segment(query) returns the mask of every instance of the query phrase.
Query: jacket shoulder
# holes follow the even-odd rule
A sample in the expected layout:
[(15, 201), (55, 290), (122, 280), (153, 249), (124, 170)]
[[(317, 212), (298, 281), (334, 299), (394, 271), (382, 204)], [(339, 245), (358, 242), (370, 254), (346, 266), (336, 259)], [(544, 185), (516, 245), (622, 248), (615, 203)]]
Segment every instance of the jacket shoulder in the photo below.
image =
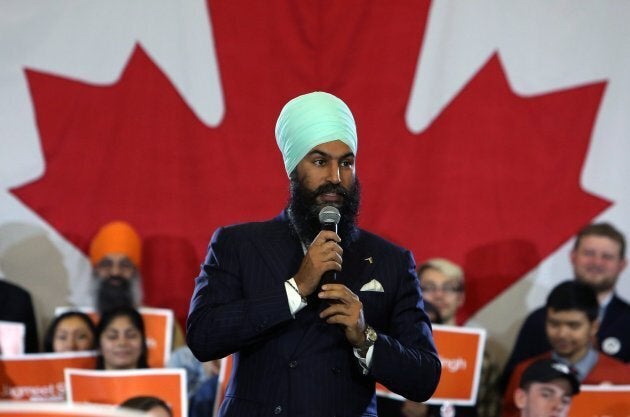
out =
[(255, 237), (263, 236), (278, 231), (285, 231), (290, 230), (288, 222), (275, 218), (270, 220), (264, 221), (238, 223), (220, 227), (214, 232), (213, 241), (220, 235), (222, 239), (241, 238), (250, 236)]
[(31, 297), (30, 293), (25, 289), (17, 285), (4, 280), (0, 279), (0, 294), (4, 295), (8, 298), (15, 300), (16, 298), (22, 300), (28, 299), (30, 301)]
[(611, 300), (610, 306), (608, 307), (612, 307), (627, 314), (630, 314), (630, 303), (629, 303), (617, 295), (615, 294)]
[(411, 252), (409, 250), (371, 232), (359, 228), (358, 233), (358, 238), (356, 243), (364, 247), (378, 249), (379, 252), (384, 252), (394, 254), (408, 254)]

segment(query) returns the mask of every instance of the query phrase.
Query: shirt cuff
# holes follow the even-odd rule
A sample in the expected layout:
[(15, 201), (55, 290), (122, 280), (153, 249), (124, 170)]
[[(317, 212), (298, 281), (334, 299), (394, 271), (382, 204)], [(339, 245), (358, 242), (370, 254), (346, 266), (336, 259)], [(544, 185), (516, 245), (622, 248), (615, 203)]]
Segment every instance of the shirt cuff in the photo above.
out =
[(290, 312), (293, 316), (307, 305), (307, 304), (296, 290), (297, 285), (293, 277), (284, 283), (288, 301)]
[(371, 365), (372, 355), (374, 347), (375, 346), (370, 346), (367, 351), (365, 358), (361, 357), (359, 351), (358, 347), (353, 349), (354, 353), (354, 356), (357, 358), (360, 365), (362, 369), (364, 375), (367, 375), (369, 371)]

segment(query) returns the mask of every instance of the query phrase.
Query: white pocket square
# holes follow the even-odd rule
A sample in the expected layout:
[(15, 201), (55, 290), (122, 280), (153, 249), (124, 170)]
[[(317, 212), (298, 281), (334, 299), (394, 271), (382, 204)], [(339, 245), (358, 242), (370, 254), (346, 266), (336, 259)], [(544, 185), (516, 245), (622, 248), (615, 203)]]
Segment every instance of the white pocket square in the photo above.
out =
[(384, 289), (382, 285), (378, 280), (374, 279), (373, 279), (361, 287), (360, 291), (369, 291), (380, 292), (384, 292)]

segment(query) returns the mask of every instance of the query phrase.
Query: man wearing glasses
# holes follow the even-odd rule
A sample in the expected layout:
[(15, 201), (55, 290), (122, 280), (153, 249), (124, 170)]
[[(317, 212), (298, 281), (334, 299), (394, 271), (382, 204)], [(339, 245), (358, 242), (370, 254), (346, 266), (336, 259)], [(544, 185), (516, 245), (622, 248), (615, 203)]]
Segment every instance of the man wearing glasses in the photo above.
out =
[(462, 269), (457, 265), (445, 259), (435, 258), (427, 261), (418, 267), (418, 274), (424, 299), (432, 304), (438, 309), (441, 320), (441, 324), (448, 325), (457, 325), (456, 320), (456, 314), (458, 310), (463, 304), (465, 300), (464, 285), (464, 275)]
[[(417, 271), (424, 300), (435, 306), (439, 313), (441, 319), (440, 324), (457, 326), (457, 313), (465, 301), (465, 295), (464, 274), (462, 268), (449, 260), (441, 258), (434, 258), (428, 260), (419, 266)], [(499, 396), (495, 386), (499, 374), (498, 369), (487, 352), (484, 352), (478, 396), (476, 405), (468, 407), (464, 406), (456, 406), (456, 416), (478, 416), (490, 417), (498, 415)], [(427, 407), (421, 404), (407, 402), (403, 406), (402, 412), (405, 417), (426, 416), (430, 417), (440, 415), (440, 408), (453, 407), (452, 405), (434, 406)], [(428, 408), (426, 414), (419, 413), (421, 406)]]

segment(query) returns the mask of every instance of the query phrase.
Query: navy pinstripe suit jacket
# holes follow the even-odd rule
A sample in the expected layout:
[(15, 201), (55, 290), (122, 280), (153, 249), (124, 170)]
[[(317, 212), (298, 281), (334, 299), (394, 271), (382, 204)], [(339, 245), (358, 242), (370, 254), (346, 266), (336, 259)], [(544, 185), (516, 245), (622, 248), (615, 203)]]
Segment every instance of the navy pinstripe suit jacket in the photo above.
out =
[[(284, 282), (297, 272), (304, 254), (284, 214), (270, 221), (219, 228), (214, 234), (193, 294), (187, 325), (187, 343), (200, 361), (207, 361), (235, 353), (233, 373), (220, 412), (220, 416), (376, 416), (374, 389), (376, 380), (406, 398), (424, 401), (435, 391), (441, 370), (431, 333), (429, 321), (424, 312), (413, 259), (410, 253), (368, 232), (356, 230), (349, 242), (344, 242), (343, 271), (337, 274), (338, 280), (359, 296), (363, 304), (365, 320), (379, 332), (368, 374), (364, 375), (341, 328), (324, 322), (317, 316), (323, 307), (317, 299), (309, 299), (308, 306), (291, 317)], [(361, 286), (376, 278), (383, 286), (384, 292), (360, 291)]]

